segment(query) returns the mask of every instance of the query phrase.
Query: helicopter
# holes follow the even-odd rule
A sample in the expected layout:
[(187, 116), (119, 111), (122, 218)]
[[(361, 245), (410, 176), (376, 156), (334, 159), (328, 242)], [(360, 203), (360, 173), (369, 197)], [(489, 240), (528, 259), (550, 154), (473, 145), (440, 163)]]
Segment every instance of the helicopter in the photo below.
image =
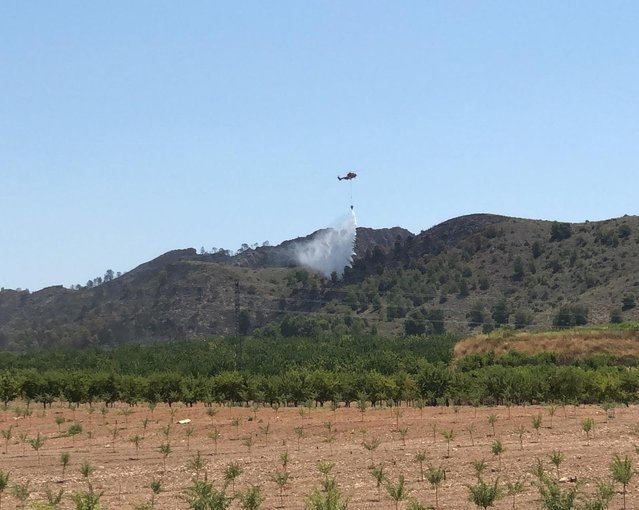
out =
[(349, 172), (344, 176), (339, 176), (337, 177), (339, 181), (346, 180), (351, 180), (357, 177), (357, 174), (354, 172)]

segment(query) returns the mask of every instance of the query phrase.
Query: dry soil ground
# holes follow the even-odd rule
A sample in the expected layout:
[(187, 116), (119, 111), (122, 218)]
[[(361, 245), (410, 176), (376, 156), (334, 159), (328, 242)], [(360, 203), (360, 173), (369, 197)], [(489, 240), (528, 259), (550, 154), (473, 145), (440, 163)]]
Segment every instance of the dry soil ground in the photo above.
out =
[[(445, 468), (448, 476), (439, 490), (439, 507), (446, 509), (470, 508), (467, 485), (475, 480), (471, 461), (484, 458), (490, 466), (485, 476), (489, 482), (498, 476), (501, 482), (522, 477), (526, 482), (525, 492), (518, 498), (517, 508), (538, 508), (536, 489), (531, 484), (530, 468), (538, 457), (551, 469), (548, 456), (554, 448), (566, 455), (559, 476), (576, 476), (583, 484), (583, 491), (592, 490), (595, 481), (608, 476), (610, 459), (614, 453), (627, 454), (636, 462), (634, 426), (639, 422), (639, 406), (617, 408), (615, 417), (608, 420), (602, 408), (589, 406), (558, 408), (552, 422), (546, 407), (480, 408), (402, 408), (398, 418), (391, 409), (369, 409), (362, 415), (355, 407), (333, 410), (317, 408), (300, 415), (300, 408), (260, 409), (216, 407), (217, 414), (211, 418), (202, 404), (192, 408), (174, 406), (174, 416), (162, 404), (152, 412), (146, 407), (116, 406), (103, 415), (99, 406), (90, 414), (86, 405), (75, 411), (56, 403), (51, 409), (34, 408), (31, 417), (17, 417), (13, 407), (0, 414), (0, 426), (4, 431), (13, 426), (11, 439), (0, 457), (1, 469), (10, 471), (11, 482), (2, 499), (2, 508), (16, 508), (17, 502), (11, 494), (11, 484), (29, 482), (30, 502), (44, 498), (45, 487), (64, 488), (67, 495), (86, 486), (78, 470), (84, 461), (96, 466), (91, 478), (95, 487), (104, 491), (103, 502), (108, 509), (128, 509), (150, 498), (149, 483), (154, 479), (162, 480), (163, 489), (157, 500), (157, 509), (188, 508), (181, 496), (194, 474), (185, 465), (198, 449), (206, 457), (208, 477), (221, 487), (224, 467), (231, 462), (238, 462), (244, 470), (236, 482), (236, 490), (242, 490), (251, 484), (260, 485), (266, 497), (263, 508), (303, 509), (305, 497), (321, 480), (315, 465), (322, 460), (335, 462), (333, 472), (343, 493), (350, 497), (350, 510), (395, 508), (383, 490), (379, 494), (369, 470), (371, 455), (362, 445), (362, 439), (378, 438), (382, 444), (372, 453), (372, 462), (383, 463), (392, 481), (404, 474), (412, 496), (427, 505), (434, 505), (434, 492), (428, 483), (420, 481), (420, 470), (414, 458), (417, 451), (425, 450), (428, 464)], [(290, 479), (281, 504), (277, 486), (271, 478), (280, 467), (280, 454), (288, 450)], [(490, 446), (495, 439), (487, 417), (496, 413), (495, 435), (504, 445), (500, 471)], [(628, 508), (639, 508), (639, 474), (628, 487)], [(26, 432), (32, 439), (38, 432), (47, 438), (38, 455), (30, 444), (19, 441)], [(173, 451), (166, 460), (165, 472), (159, 445), (168, 441), (162, 429), (173, 421), (168, 440)], [(580, 425), (587, 416), (595, 420), (594, 436), (589, 443)], [(63, 481), (59, 456), (68, 450), (71, 460)], [(83, 432), (73, 438), (63, 434), (74, 423), (82, 424)], [(194, 431), (187, 447), (187, 425), (178, 425), (174, 421), (189, 418)], [(138, 454), (128, 438), (137, 434), (145, 436)], [(540, 413), (544, 419), (538, 436), (533, 428), (531, 418)], [(447, 457), (447, 445), (441, 431), (453, 430), (455, 434)], [(335, 434), (335, 442), (326, 442), (327, 431), (325, 423), (331, 421)], [(209, 434), (215, 426), (219, 430), (218, 453)], [(512, 499), (505, 497), (496, 504), (496, 508), (511, 508)], [(298, 450), (294, 427), (303, 427), (304, 433)], [(514, 429), (525, 426), (522, 450)], [(252, 434), (254, 443), (250, 453), (243, 439)], [(59, 434), (55, 420), (56, 415), (66, 418)], [(615, 495), (611, 508), (621, 508), (621, 494)], [(408, 432), (403, 444), (396, 422)], [(268, 444), (262, 431), (268, 423), (270, 429)], [(474, 447), (467, 428), (474, 424)], [(238, 427), (232, 426), (233, 417), (242, 419)], [(73, 508), (68, 497), (61, 508)], [(142, 420), (151, 419), (145, 433)], [(133, 411), (126, 417), (122, 409)], [(230, 508), (240, 508), (236, 500)]]

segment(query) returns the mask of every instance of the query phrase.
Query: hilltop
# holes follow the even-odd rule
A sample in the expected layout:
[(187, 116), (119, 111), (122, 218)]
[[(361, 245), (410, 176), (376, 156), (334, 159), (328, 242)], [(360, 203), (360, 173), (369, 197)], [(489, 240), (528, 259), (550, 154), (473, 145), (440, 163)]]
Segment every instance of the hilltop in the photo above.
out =
[(52, 287), (36, 292), (4, 290), (0, 293), (0, 346), (12, 349), (47, 346), (117, 345), (124, 342), (192, 338), (232, 334), (235, 330), (234, 297), (235, 281), (240, 281), (241, 329), (266, 334), (314, 334), (321, 332), (371, 331), (382, 334), (417, 333), (447, 330), (464, 333), (507, 325), (519, 328), (562, 326), (596, 323), (638, 319), (634, 298), (639, 291), (639, 218), (635, 216), (575, 224), (480, 214), (454, 218), (415, 235), (404, 229), (358, 229), (354, 262), (341, 279), (328, 279), (296, 266), (290, 246), (319, 233), (275, 245), (249, 249), (233, 256), (223, 253), (200, 255), (193, 249), (171, 251), (97, 287), (76, 289)]

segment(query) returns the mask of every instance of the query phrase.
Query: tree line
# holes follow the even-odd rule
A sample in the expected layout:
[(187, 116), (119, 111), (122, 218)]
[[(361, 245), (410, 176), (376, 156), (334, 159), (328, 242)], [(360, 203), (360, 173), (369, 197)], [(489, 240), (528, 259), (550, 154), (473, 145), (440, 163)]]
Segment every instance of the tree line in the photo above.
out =
[(468, 405), (495, 405), (546, 402), (634, 402), (639, 392), (639, 364), (636, 358), (618, 358), (601, 354), (571, 359), (552, 353), (528, 354), (513, 352), (499, 357), (491, 353), (471, 355), (453, 361), (452, 350), (458, 337), (446, 334), (388, 338), (372, 335), (325, 335), (314, 338), (257, 336), (241, 338), (228, 337), (206, 340), (118, 346), (114, 348), (33, 350), (21, 353), (0, 352), (0, 400), (6, 403), (18, 398), (43, 404), (61, 400), (77, 403), (101, 401), (109, 403), (119, 402), (210, 403), (256, 403), (298, 405), (311, 401), (322, 405), (328, 402), (364, 402), (375, 405), (381, 402)]
[(362, 371), (290, 368), (273, 375), (252, 374), (245, 371), (226, 371), (213, 376), (195, 376), (173, 372), (158, 372), (143, 376), (83, 370), (61, 370), (9, 369), (0, 372), (0, 400), (7, 404), (17, 398), (47, 406), (58, 399), (75, 404), (96, 402), (137, 404), (142, 402), (192, 405), (199, 402), (207, 404), (248, 404), (253, 403), (296, 406), (311, 403), (322, 405), (332, 402), (353, 403), (359, 406), (406, 403), (412, 405), (517, 405), (548, 402), (571, 403), (636, 402), (639, 389), (639, 368), (605, 365), (594, 368), (548, 364), (517, 366), (489, 365), (470, 369), (419, 360), (413, 372), (401, 371), (385, 375), (375, 370)]
[(385, 375), (402, 370), (414, 372), (419, 360), (448, 363), (452, 358), (452, 349), (458, 339), (455, 335), (416, 336), (389, 338), (373, 335), (339, 335), (325, 334), (316, 337), (287, 336), (219, 337), (206, 340), (160, 342), (149, 344), (124, 344), (114, 348), (103, 347), (79, 350), (75, 349), (43, 349), (20, 352), (0, 352), (0, 369), (35, 369), (42, 372), (49, 370), (86, 370), (118, 373), (128, 375), (148, 375), (169, 369), (180, 374), (196, 376), (211, 376), (227, 371), (239, 370), (254, 374), (273, 375), (291, 368), (361, 371), (375, 370)]

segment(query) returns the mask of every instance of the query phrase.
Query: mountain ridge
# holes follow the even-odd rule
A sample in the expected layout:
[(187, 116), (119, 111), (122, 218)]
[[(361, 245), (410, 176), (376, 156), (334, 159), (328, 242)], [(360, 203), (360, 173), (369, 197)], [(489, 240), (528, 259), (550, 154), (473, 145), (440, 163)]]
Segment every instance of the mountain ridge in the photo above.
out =
[[(232, 334), (235, 330), (234, 291), (236, 280), (241, 285), (241, 307), (252, 329), (278, 323), (293, 312), (342, 319), (349, 317), (361, 319), (362, 327), (389, 334), (406, 332), (406, 323), (417, 323), (416, 332), (427, 331), (434, 325), (426, 317), (431, 310), (440, 309), (448, 329), (459, 330), (515, 324), (517, 312), (530, 314), (526, 326), (551, 325), (560, 307), (582, 303), (588, 308), (590, 321), (603, 322), (622, 305), (622, 298), (639, 292), (639, 282), (630, 276), (639, 271), (639, 217), (627, 216), (594, 222), (570, 224), (481, 213), (455, 217), (415, 234), (400, 227), (377, 229), (359, 227), (357, 233), (354, 263), (341, 280), (335, 282), (297, 267), (290, 247), (317, 236), (322, 230), (272, 246), (250, 248), (232, 256), (224, 253), (198, 254), (194, 248), (171, 250), (100, 286), (72, 291), (56, 285), (34, 292), (4, 289), (0, 294), (0, 346), (11, 349), (55, 345), (84, 346)], [(636, 318), (636, 307), (622, 309), (622, 318)], [(501, 316), (492, 309), (503, 300), (508, 308)], [(563, 238), (553, 239), (553, 230), (564, 228)]]

